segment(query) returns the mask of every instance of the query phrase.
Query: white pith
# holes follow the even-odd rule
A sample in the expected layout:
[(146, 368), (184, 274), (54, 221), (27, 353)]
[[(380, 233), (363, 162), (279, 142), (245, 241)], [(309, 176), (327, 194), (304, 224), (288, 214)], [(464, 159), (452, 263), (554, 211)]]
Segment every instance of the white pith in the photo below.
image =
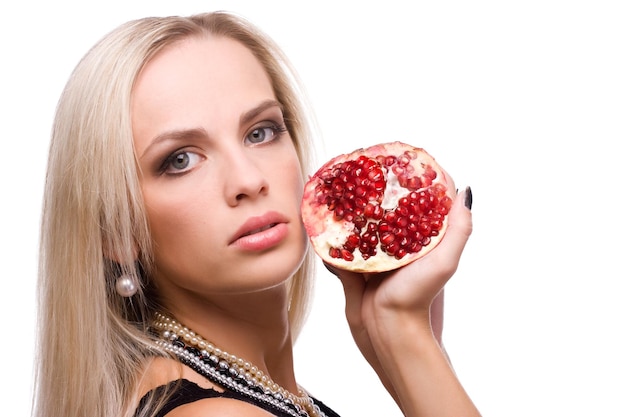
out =
[(401, 194), (398, 190), (407, 190), (400, 187), (397, 176), (390, 169), (387, 173), (386, 186), (384, 195), (381, 203), (381, 207), (386, 210), (395, 208), (398, 204), (398, 200), (405, 194)]
[[(302, 206), (304, 219), (316, 219), (305, 224), (308, 233), (316, 253), (326, 262), (339, 268), (359, 272), (380, 272), (395, 269), (423, 256), (434, 248), (439, 242), (443, 236), (447, 227), (447, 215), (444, 220), (438, 236), (433, 236), (430, 244), (417, 253), (410, 253), (399, 260), (383, 251), (379, 242), (376, 248), (377, 254), (365, 260), (358, 249), (352, 252), (354, 259), (350, 261), (331, 257), (329, 253), (332, 248), (342, 248), (350, 235), (354, 234), (354, 223), (335, 220), (333, 211), (324, 211), (322, 207), (306, 204)], [(386, 187), (380, 206), (385, 210), (391, 210), (398, 206), (399, 199), (408, 194), (409, 190), (400, 186), (398, 178), (391, 168), (386, 173)], [(433, 158), (421, 149), (410, 147), (419, 155), (417, 160), (410, 161), (413, 169), (412, 175), (422, 177), (426, 166), (430, 166), (437, 171), (438, 177), (435, 183), (441, 183), (447, 186), (445, 176)], [(389, 151), (389, 154), (401, 154), (397, 147), (407, 150), (410, 146), (395, 142), (390, 148), (385, 148), (389, 145), (376, 145), (376, 152), (370, 147), (371, 152), (360, 150), (328, 162), (318, 173), (335, 163), (354, 159), (363, 154), (375, 155), (387, 153), (381, 151)], [(310, 187), (305, 187), (305, 200), (309, 193), (314, 193), (315, 185), (313, 181)]]

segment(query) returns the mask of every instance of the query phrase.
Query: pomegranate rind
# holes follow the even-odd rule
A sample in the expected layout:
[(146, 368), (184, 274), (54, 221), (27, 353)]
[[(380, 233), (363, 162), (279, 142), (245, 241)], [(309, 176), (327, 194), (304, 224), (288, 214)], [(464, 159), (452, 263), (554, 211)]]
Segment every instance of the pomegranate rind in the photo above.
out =
[(409, 163), (412, 167), (414, 176), (423, 177), (426, 171), (430, 169), (429, 176), (432, 176), (432, 170), (437, 174), (431, 184), (412, 190), (400, 187), (397, 175), (390, 169), (385, 172), (386, 188), (380, 206), (385, 209), (390, 209), (397, 205), (399, 199), (412, 191), (419, 192), (439, 187), (438, 191), (443, 190), (451, 201), (454, 196), (447, 182), (448, 178), (443, 170), (431, 155), (423, 149), (401, 142), (390, 142), (356, 150), (350, 153), (339, 155), (322, 165), (305, 185), (301, 207), (301, 213), (305, 229), (315, 253), (325, 262), (337, 268), (355, 272), (372, 273), (389, 271), (399, 268), (425, 256), (437, 246), (445, 234), (448, 224), (447, 212), (442, 220), (442, 225), (435, 236), (430, 236), (430, 242), (416, 252), (410, 252), (399, 259), (384, 252), (378, 242), (376, 255), (364, 259), (359, 249), (352, 251), (353, 259), (348, 260), (330, 255), (331, 248), (342, 248), (350, 235), (354, 233), (355, 225), (351, 221), (337, 220), (333, 212), (325, 205), (318, 202), (318, 187), (322, 182), (322, 176), (328, 173), (330, 169), (342, 163), (355, 160), (362, 156), (374, 159), (378, 156), (411, 154), (412, 158)]

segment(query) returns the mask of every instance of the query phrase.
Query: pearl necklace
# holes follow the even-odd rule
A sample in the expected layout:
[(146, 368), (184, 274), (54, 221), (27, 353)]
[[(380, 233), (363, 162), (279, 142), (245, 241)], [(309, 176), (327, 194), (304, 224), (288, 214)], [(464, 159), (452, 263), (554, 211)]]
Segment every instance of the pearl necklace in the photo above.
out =
[(157, 312), (152, 326), (160, 333), (161, 339), (156, 342), (159, 347), (177, 356), (179, 360), (210, 380), (219, 385), (272, 406), (295, 417), (326, 417), (317, 404), (300, 388), (297, 396), (278, 384), (256, 366), (245, 360), (220, 349), (194, 332), (173, 319)]

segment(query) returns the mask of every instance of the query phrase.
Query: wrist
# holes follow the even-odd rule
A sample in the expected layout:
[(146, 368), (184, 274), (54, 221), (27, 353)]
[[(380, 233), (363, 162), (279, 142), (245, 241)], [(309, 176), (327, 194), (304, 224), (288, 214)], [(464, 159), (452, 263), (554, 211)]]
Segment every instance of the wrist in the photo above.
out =
[(433, 332), (428, 314), (408, 316), (398, 315), (378, 327), (372, 339), (380, 364), (399, 403), (405, 416), (430, 415), (446, 416), (463, 415), (477, 415), (475, 408), (459, 382), (444, 350), (437, 340)]
[(368, 329), (376, 350), (380, 352), (385, 352), (384, 356), (410, 354), (413, 356), (419, 353), (421, 349), (427, 349), (433, 345), (439, 346), (439, 342), (432, 328), (429, 311), (410, 312), (395, 312), (392, 314), (379, 315), (372, 326)]

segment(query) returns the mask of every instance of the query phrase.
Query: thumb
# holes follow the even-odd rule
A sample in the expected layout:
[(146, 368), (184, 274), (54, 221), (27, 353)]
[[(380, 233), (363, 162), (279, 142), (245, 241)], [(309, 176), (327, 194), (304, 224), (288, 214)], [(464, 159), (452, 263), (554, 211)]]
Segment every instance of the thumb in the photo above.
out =
[(448, 226), (444, 237), (436, 249), (431, 252), (424, 259), (442, 266), (445, 265), (449, 268), (448, 272), (450, 276), (454, 273), (456, 269), (465, 246), (472, 232), (472, 219), (471, 208), (473, 198), (471, 188), (467, 187), (464, 191), (458, 194), (453, 204), (448, 217)]

